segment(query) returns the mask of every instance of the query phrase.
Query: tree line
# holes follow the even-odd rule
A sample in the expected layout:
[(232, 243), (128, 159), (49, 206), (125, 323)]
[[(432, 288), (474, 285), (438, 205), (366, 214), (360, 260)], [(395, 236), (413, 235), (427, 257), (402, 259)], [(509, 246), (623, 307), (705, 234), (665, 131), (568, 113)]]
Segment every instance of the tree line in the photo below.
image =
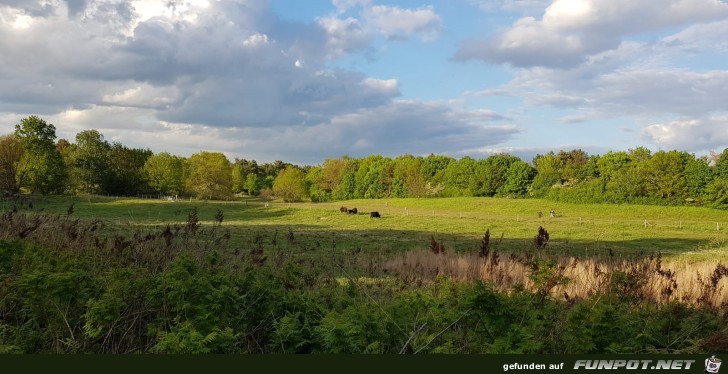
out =
[(104, 194), (128, 196), (143, 194), (181, 195), (207, 199), (227, 199), (237, 195), (276, 197), (289, 201), (311, 200), (316, 202), (362, 198), (453, 197), (465, 196), (486, 197), (537, 197), (577, 203), (628, 203), (700, 205), (728, 209), (728, 149), (703, 157), (677, 150), (653, 152), (644, 147), (592, 156), (579, 149), (537, 155), (530, 164), (512, 155), (498, 154), (482, 159), (463, 157), (459, 159), (443, 155), (386, 157), (379, 155), (356, 158), (345, 156), (325, 160), (321, 165), (301, 166), (280, 161), (259, 164), (254, 160), (236, 159), (232, 162), (222, 153), (204, 151), (185, 157), (128, 147), (116, 142), (109, 143), (98, 130), (86, 130), (77, 134), (74, 143), (57, 138), (54, 126), (35, 115), (21, 120), (13, 133), (0, 137), (0, 190), (10, 193), (71, 194)]

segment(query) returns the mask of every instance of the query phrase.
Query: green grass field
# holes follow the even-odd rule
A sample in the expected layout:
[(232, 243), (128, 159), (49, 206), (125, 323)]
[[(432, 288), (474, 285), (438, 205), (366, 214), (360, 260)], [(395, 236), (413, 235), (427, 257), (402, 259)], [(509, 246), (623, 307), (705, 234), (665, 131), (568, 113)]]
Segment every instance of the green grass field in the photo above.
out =
[[(222, 226), (232, 232), (233, 242), (244, 245), (262, 237), (268, 243), (276, 243), (292, 232), (303, 249), (342, 252), (360, 248), (363, 252), (380, 256), (415, 249), (427, 249), (431, 237), (443, 242), (448, 251), (462, 252), (473, 251), (487, 228), (491, 233), (491, 243), (502, 252), (530, 250), (539, 226), (543, 226), (551, 235), (547, 250), (566, 255), (604, 255), (610, 250), (618, 256), (631, 256), (661, 252), (664, 256), (691, 261), (728, 260), (728, 213), (708, 208), (586, 204), (578, 205), (535, 199), (462, 198), (422, 199), (355, 200), (331, 203), (300, 203), (266, 202), (259, 199), (246, 199), (235, 201), (172, 201), (94, 197), (35, 197), (33, 211), (65, 215), (73, 203), (73, 216), (82, 219), (101, 219), (109, 222), (111, 229), (128, 230), (129, 225), (141, 229), (155, 229), (162, 225), (186, 223), (190, 210), (197, 207), (199, 219), (204, 227), (215, 225), (215, 214), (220, 209), (224, 215)], [(341, 206), (358, 209), (359, 215), (350, 215), (339, 212)], [(371, 211), (379, 211), (383, 218), (373, 219), (368, 216)], [(553, 209), (558, 216), (552, 219), (548, 212)], [(9, 210), (11, 203), (5, 202), (2, 210)]]

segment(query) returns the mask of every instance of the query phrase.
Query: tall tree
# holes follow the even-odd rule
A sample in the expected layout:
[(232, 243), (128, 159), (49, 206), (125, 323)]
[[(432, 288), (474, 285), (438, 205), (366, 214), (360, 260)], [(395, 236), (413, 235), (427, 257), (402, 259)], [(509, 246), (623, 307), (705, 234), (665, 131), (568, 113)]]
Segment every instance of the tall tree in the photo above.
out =
[(532, 167), (525, 162), (519, 159), (511, 164), (506, 173), (506, 180), (499, 190), (499, 194), (504, 196), (519, 197), (525, 196), (534, 179), (536, 172)]
[(149, 185), (156, 191), (162, 194), (173, 194), (175, 195), (184, 193), (184, 159), (164, 152), (150, 156), (147, 160), (143, 167), (144, 172)]
[(189, 191), (196, 195), (198, 198), (221, 199), (230, 197), (232, 193), (232, 165), (223, 153), (202, 152), (192, 155), (187, 162), (187, 168), (186, 185)]
[(17, 193), (20, 189), (16, 176), (18, 172), (18, 167), (23, 156), (24, 151), (20, 140), (14, 135), (11, 134), (0, 137), (0, 192), (4, 191), (13, 193)]
[(105, 140), (103, 135), (98, 130), (86, 130), (76, 134), (76, 147), (73, 159), (73, 166), (72, 171), (78, 183), (78, 192), (92, 194), (106, 193), (106, 185), (108, 181), (110, 173), (110, 155), (111, 145)]
[(110, 153), (110, 166), (106, 188), (107, 193), (114, 195), (124, 195), (128, 196), (142, 193), (149, 192), (149, 188), (143, 168), (146, 162), (152, 155), (152, 151), (148, 149), (141, 149), (129, 148), (119, 143), (115, 143), (111, 145)]
[(306, 174), (300, 169), (293, 166), (289, 166), (280, 172), (276, 178), (273, 185), (273, 193), (277, 196), (283, 198), (285, 202), (299, 201), (307, 196), (306, 185)]
[(422, 157), (416, 157), (412, 155), (404, 155), (394, 159), (394, 166), (392, 186), (392, 196), (400, 198), (411, 197), (424, 197), (426, 194), (426, 184), (425, 179), (421, 170), (423, 162)]
[(533, 163), (537, 171), (537, 174), (534, 179), (532, 186), (532, 194), (537, 197), (541, 197), (546, 195), (552, 186), (563, 183), (562, 175), (563, 169), (560, 157), (550, 151), (548, 154), (542, 155), (537, 155), (534, 159)]
[(507, 154), (493, 155), (483, 160), (479, 160), (475, 167), (475, 172), (470, 187), (471, 191), (474, 196), (493, 196), (502, 192), (502, 188), (506, 183), (508, 176), (508, 171), (515, 162), (522, 161), (518, 158)]
[(725, 148), (721, 154), (716, 157), (715, 164), (713, 170), (713, 174), (717, 177), (725, 179), (728, 179), (728, 148)]
[(658, 151), (651, 158), (643, 163), (642, 170), (646, 178), (648, 191), (652, 196), (660, 198), (670, 198), (684, 195), (685, 191), (685, 181), (683, 174), (686, 162), (685, 154), (677, 151)]
[(36, 116), (29, 116), (15, 126), (15, 135), (20, 141), (24, 151), (23, 156), (18, 164), (16, 177), (19, 187), (24, 187), (34, 192), (39, 192), (43, 194), (62, 191), (65, 172), (63, 160), (55, 145), (56, 127), (50, 124)]

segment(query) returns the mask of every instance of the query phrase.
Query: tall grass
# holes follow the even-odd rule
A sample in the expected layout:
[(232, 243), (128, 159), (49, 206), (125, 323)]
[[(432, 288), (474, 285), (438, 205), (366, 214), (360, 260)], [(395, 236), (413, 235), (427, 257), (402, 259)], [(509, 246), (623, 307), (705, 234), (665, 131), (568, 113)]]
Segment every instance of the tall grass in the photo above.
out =
[(584, 258), (565, 256), (546, 257), (543, 253), (500, 256), (492, 253), (486, 257), (477, 254), (461, 254), (447, 252), (435, 254), (428, 250), (411, 250), (386, 261), (383, 268), (409, 283), (433, 282), (439, 276), (445, 276), (457, 282), (470, 282), (481, 280), (490, 281), (497, 290), (507, 292), (522, 288), (536, 292), (540, 287), (535, 283), (533, 264), (538, 259), (551, 258), (555, 259), (554, 274), (567, 280), (548, 289), (551, 297), (573, 301), (601, 295), (636, 304), (647, 303), (663, 303), (677, 301), (714, 310), (726, 310), (728, 306), (728, 270), (725, 265), (712, 262), (690, 262), (678, 260), (664, 260), (660, 255), (647, 257), (637, 260), (618, 259), (613, 257), (601, 258)]

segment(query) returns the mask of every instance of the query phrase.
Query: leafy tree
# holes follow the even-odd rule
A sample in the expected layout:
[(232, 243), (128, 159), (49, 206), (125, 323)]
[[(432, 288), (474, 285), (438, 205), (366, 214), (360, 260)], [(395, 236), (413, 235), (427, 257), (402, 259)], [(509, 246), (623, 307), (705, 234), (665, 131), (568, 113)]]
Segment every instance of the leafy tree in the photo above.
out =
[(15, 193), (19, 192), (20, 187), (16, 179), (16, 176), (18, 172), (18, 167), (22, 159), (24, 151), (21, 143), (17, 137), (11, 134), (0, 137), (0, 192), (5, 191)]
[(424, 177), (426, 182), (431, 182), (436, 175), (445, 170), (446, 167), (451, 163), (457, 161), (453, 158), (447, 156), (430, 154), (422, 160), (422, 164), (421, 171)]
[(444, 196), (472, 196), (470, 189), (471, 181), (474, 177), (476, 165), (476, 161), (470, 157), (466, 156), (454, 162), (449, 162), (447, 166), (442, 172), (441, 180), (445, 187), (443, 192)]
[(235, 162), (232, 169), (232, 191), (237, 194), (243, 192), (245, 189), (246, 176), (243, 171), (243, 167)]
[(354, 198), (356, 191), (356, 175), (359, 168), (360, 162), (358, 159), (347, 159), (346, 166), (340, 176), (339, 182), (332, 191), (332, 197), (337, 200), (344, 200)]
[(577, 149), (566, 152), (567, 151), (559, 151), (558, 156), (561, 162), (562, 168), (562, 173), (561, 178), (566, 181), (569, 181), (573, 184), (588, 177), (588, 173), (587, 166), (589, 161), (589, 157), (587, 153), (580, 149)]
[(232, 192), (232, 166), (230, 162), (224, 154), (204, 151), (193, 155), (187, 160), (187, 174), (185, 181), (187, 189), (199, 198), (220, 199), (228, 198)]
[(361, 160), (355, 176), (356, 185), (355, 190), (355, 197), (362, 198), (382, 198), (391, 196), (391, 188), (393, 177), (393, 163), (391, 159), (378, 155), (371, 155)]
[(561, 184), (563, 182), (562, 175), (563, 170), (560, 157), (552, 152), (545, 155), (537, 155), (534, 159), (533, 163), (537, 171), (537, 174), (534, 179), (532, 186), (532, 194), (537, 197), (545, 196), (552, 186)]
[(306, 183), (309, 194), (313, 202), (320, 202), (327, 201), (331, 200), (331, 195), (330, 191), (326, 191), (321, 188), (323, 179), (323, 169), (321, 166), (317, 166), (310, 169), (308, 173), (306, 173)]
[(721, 178), (728, 179), (728, 148), (725, 148), (721, 154), (717, 158), (713, 170), (713, 174), (717, 177)]
[(106, 189), (107, 193), (114, 195), (124, 195), (128, 196), (146, 192), (150, 189), (149, 188), (144, 170), (144, 166), (146, 162), (152, 155), (152, 151), (148, 149), (135, 149), (126, 147), (119, 143), (112, 144), (109, 154), (110, 156), (110, 165)]
[(609, 182), (614, 176), (619, 171), (631, 164), (631, 157), (625, 152), (608, 152), (600, 157), (597, 162), (597, 167), (598, 173), (605, 183)]
[(87, 130), (81, 132), (76, 135), (76, 147), (73, 156), (73, 162), (71, 172), (74, 176), (78, 184), (76, 188), (78, 192), (91, 194), (106, 193), (106, 186), (110, 173), (110, 155), (111, 145), (105, 140), (103, 135), (98, 130)]
[(685, 181), (683, 177), (683, 173), (686, 161), (684, 153), (676, 151), (659, 151), (653, 155), (650, 159), (644, 162), (642, 170), (646, 178), (648, 191), (653, 196), (661, 198), (670, 198), (683, 195), (685, 188)]
[(684, 170), (685, 187), (688, 194), (693, 198), (701, 196), (705, 191), (705, 187), (712, 181), (713, 177), (707, 158), (697, 158), (693, 155), (688, 155)]
[(19, 187), (25, 187), (32, 191), (44, 194), (62, 191), (65, 170), (62, 157), (55, 146), (56, 132), (55, 127), (36, 116), (32, 116), (21, 120), (21, 123), (15, 126), (15, 135), (20, 141), (24, 151), (22, 158), (18, 164), (16, 178)]
[(277, 196), (283, 198), (285, 202), (300, 201), (307, 196), (306, 183), (306, 176), (304, 172), (298, 168), (291, 166), (289, 166), (278, 174), (273, 185), (273, 193)]
[(728, 179), (716, 178), (711, 183), (706, 186), (706, 199), (709, 204), (713, 207), (721, 209), (728, 209)]
[(634, 201), (635, 198), (647, 196), (646, 187), (646, 181), (644, 173), (634, 166), (622, 168), (612, 176), (611, 181), (607, 183), (606, 187), (607, 201), (615, 203), (621, 203)]
[(184, 189), (184, 159), (180, 157), (164, 152), (149, 157), (144, 164), (143, 169), (149, 185), (161, 194), (181, 194)]
[(500, 189), (500, 194), (507, 196), (525, 196), (536, 174), (534, 169), (524, 161), (519, 160), (512, 163), (508, 169), (506, 175), (506, 181)]
[(417, 157), (410, 155), (404, 155), (393, 160), (394, 164), (392, 187), (392, 196), (401, 198), (408, 197), (424, 197), (426, 194), (426, 182), (421, 170), (423, 163), (422, 157)]
[(517, 157), (506, 154), (497, 154), (477, 162), (475, 167), (474, 178), (472, 178), (470, 187), (472, 195), (479, 196), (493, 196), (503, 192), (502, 189), (508, 178), (507, 174), (512, 164), (521, 160)]
[(261, 187), (261, 181), (259, 177), (255, 173), (251, 173), (247, 175), (244, 187), (244, 190), (248, 192), (249, 195), (256, 196), (260, 193)]

